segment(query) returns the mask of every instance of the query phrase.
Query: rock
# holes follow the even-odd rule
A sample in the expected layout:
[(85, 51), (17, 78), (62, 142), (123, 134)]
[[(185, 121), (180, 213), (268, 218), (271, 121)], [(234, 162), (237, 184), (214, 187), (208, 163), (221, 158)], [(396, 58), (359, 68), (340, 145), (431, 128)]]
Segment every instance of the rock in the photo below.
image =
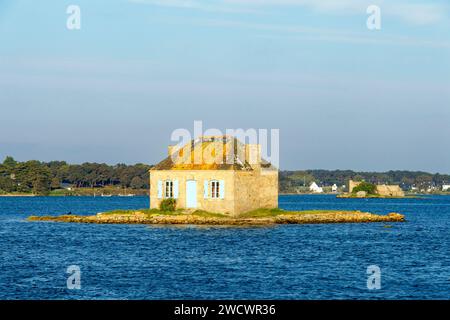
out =
[(365, 198), (367, 196), (367, 192), (365, 191), (358, 191), (356, 194), (357, 197), (360, 198)]

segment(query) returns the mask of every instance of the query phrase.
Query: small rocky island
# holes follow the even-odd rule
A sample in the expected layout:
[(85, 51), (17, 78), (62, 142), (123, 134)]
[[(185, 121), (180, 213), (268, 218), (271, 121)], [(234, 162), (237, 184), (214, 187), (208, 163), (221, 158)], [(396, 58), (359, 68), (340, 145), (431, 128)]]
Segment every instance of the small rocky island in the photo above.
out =
[(357, 182), (350, 180), (348, 186), (349, 192), (336, 196), (339, 198), (404, 198), (405, 194), (399, 185), (377, 185), (363, 181)]
[(212, 213), (198, 210), (194, 211), (181, 210), (171, 211), (163, 211), (156, 209), (143, 209), (141, 210), (122, 210), (100, 213), (91, 216), (75, 215), (47, 216), (29, 216), (28, 221), (43, 221), (64, 222), (85, 223), (108, 224), (138, 224), (161, 225), (218, 225), (239, 226), (262, 225), (289, 224), (312, 224), (335, 223), (357, 223), (380, 222), (401, 222), (405, 221), (404, 215), (396, 213), (390, 213), (386, 215), (380, 215), (358, 211), (344, 211), (322, 210), (300, 211), (287, 211), (280, 209), (260, 209), (235, 216), (218, 213)]

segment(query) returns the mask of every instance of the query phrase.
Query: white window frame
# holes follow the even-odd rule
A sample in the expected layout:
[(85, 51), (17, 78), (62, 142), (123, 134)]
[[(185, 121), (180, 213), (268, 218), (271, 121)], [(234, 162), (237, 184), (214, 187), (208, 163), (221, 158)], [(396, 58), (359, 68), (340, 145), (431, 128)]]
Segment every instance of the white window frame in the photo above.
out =
[(164, 185), (164, 198), (173, 198), (174, 196), (174, 182), (171, 180), (165, 180)]
[(211, 199), (220, 199), (220, 182), (217, 180), (212, 180), (210, 184), (210, 194)]

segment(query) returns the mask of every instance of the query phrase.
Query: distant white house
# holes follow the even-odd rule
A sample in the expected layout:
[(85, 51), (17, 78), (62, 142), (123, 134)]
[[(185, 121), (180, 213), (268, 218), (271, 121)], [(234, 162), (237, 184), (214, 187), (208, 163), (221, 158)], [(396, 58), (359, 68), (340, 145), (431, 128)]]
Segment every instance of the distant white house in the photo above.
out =
[(310, 191), (316, 193), (323, 193), (323, 188), (318, 186), (314, 181), (313, 184), (312, 182), (309, 188)]
[(338, 190), (338, 186), (335, 184), (333, 184), (332, 188), (332, 192), (337, 192)]
[(450, 189), (450, 185), (443, 185), (442, 187), (442, 191), (449, 191)]

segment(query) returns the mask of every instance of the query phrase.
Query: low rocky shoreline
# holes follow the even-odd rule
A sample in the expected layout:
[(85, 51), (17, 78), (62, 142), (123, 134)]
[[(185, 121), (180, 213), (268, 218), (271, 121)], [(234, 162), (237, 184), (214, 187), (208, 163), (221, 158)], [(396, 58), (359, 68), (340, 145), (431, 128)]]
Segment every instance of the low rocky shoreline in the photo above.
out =
[(338, 198), (342, 198), (361, 199), (400, 199), (409, 198), (413, 198), (415, 197), (403, 196), (391, 196), (371, 195), (362, 195), (352, 194), (344, 193), (346, 194), (342, 194), (335, 196)]
[(0, 197), (34, 197), (37, 195), (33, 194), (0, 194)]
[(233, 217), (225, 215), (213, 214), (209, 215), (204, 213), (199, 214), (194, 213), (175, 213), (169, 214), (147, 213), (139, 211), (134, 212), (120, 213), (102, 213), (91, 216), (70, 215), (52, 216), (29, 216), (28, 221), (42, 221), (103, 224), (139, 224), (162, 225), (226, 225), (235, 226), (258, 225), (291, 224), (313, 224), (336, 223), (358, 223), (381, 222), (404, 222), (406, 218), (402, 215), (397, 213), (390, 213), (386, 215), (379, 215), (365, 212), (355, 211), (319, 211), (293, 212), (285, 211), (278, 214), (254, 216), (248, 215), (239, 217)]

